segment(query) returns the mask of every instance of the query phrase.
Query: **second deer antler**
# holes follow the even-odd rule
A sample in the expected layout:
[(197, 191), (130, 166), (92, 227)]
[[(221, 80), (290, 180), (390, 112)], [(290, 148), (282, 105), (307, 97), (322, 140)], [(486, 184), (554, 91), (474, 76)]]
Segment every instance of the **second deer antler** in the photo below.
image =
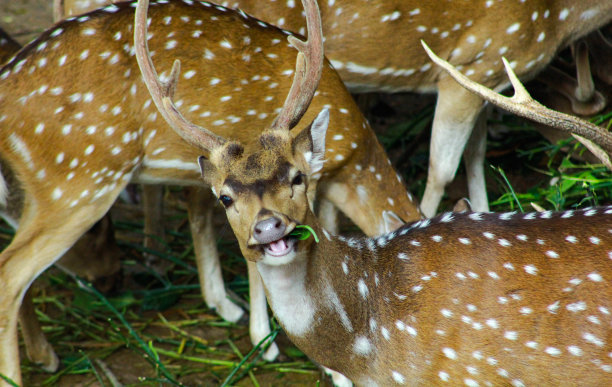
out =
[(322, 25), (318, 6), (316, 2), (302, 1), (307, 17), (307, 29), (309, 33), (308, 39), (305, 42), (293, 36), (288, 37), (289, 42), (299, 51), (296, 63), (296, 69), (293, 83), (279, 115), (272, 125), (272, 129), (292, 129), (299, 121), (306, 111), (314, 95), (321, 77), (324, 57), (323, 48)]
[(462, 86), (486, 100), (515, 114), (569, 133), (584, 145), (599, 158), (606, 167), (612, 170), (612, 162), (610, 158), (612, 154), (612, 134), (589, 122), (576, 117), (549, 109), (536, 101), (531, 97), (514, 72), (506, 59), (502, 58), (507, 73), (515, 91), (514, 97), (507, 97), (471, 80), (455, 68), (448, 62), (440, 58), (429, 48), (425, 42), (421, 41), (424, 48), (432, 60), (442, 68)]

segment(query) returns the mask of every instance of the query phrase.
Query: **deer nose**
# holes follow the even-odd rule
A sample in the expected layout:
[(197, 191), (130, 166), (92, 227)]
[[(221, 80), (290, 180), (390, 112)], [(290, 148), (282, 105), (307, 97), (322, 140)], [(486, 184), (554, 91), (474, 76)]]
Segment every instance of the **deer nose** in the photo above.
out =
[(257, 222), (254, 229), (254, 237), (259, 243), (263, 244), (272, 242), (276, 241), (280, 239), (285, 235), (286, 227), (282, 220), (276, 217), (271, 217), (264, 220)]

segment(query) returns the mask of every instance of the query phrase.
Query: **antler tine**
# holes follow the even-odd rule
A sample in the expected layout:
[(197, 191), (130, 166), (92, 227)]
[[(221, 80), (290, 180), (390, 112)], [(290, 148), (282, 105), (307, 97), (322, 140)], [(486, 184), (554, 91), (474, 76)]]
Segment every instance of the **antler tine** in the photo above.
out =
[(296, 69), (293, 83), (279, 115), (272, 125), (272, 129), (285, 129), (289, 130), (295, 127), (305, 113), (313, 98), (322, 74), (324, 54), (323, 49), (322, 26), (318, 5), (316, 0), (302, 0), (306, 15), (308, 37), (305, 42), (293, 36), (288, 37), (289, 42), (299, 51), (296, 62)]
[(180, 70), (180, 61), (175, 59), (168, 82), (162, 82), (159, 78), (151, 59), (147, 41), (147, 13), (149, 0), (139, 0), (136, 9), (135, 15), (134, 42), (136, 57), (144, 81), (158, 110), (167, 122), (183, 139), (207, 152), (224, 144), (225, 139), (187, 120), (178, 110), (173, 101)]
[(591, 123), (573, 116), (549, 109), (532, 99), (514, 72), (506, 59), (502, 58), (506, 71), (515, 91), (514, 97), (506, 97), (490, 89), (471, 80), (456, 69), (448, 62), (440, 58), (429, 48), (425, 42), (421, 41), (422, 45), (433, 62), (441, 67), (461, 85), (465, 88), (497, 106), (501, 107), (510, 112), (543, 124), (548, 125), (569, 133), (582, 143), (598, 157), (612, 171), (612, 162), (609, 157), (612, 153), (612, 134)]

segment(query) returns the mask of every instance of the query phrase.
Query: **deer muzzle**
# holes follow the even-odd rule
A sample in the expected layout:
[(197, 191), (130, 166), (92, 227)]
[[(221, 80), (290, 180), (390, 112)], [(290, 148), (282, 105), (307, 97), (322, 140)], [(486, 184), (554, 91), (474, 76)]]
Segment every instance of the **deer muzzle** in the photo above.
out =
[(286, 232), (286, 226), (282, 220), (275, 216), (273, 216), (266, 219), (257, 222), (254, 228), (253, 232), (253, 236), (259, 244), (266, 244), (277, 241), (285, 236)]
[(251, 246), (257, 245), (263, 250), (264, 254), (270, 257), (283, 257), (294, 251), (296, 239), (287, 235), (293, 230), (293, 222), (287, 222), (277, 215), (272, 215), (260, 220), (255, 224), (250, 241), (255, 243), (250, 243)]

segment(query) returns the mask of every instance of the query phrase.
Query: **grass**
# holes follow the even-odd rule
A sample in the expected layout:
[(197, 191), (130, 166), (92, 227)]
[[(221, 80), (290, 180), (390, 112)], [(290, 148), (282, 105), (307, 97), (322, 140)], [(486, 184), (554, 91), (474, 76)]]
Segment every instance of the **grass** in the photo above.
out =
[[(546, 209), (557, 210), (607, 204), (612, 203), (612, 173), (601, 164), (583, 163), (570, 155), (583, 155), (587, 150), (575, 140), (569, 139), (552, 144), (538, 133), (530, 123), (509, 115), (503, 115), (500, 121), (489, 121), (488, 127), (503, 128), (503, 133), (493, 136), (489, 135), (485, 165), (490, 207), (492, 211), (520, 210), (529, 211), (532, 202)], [(428, 159), (428, 138), (433, 110), (426, 109), (409, 120), (388, 126), (378, 137), (385, 147), (398, 171), (402, 173), (410, 191), (421, 197), (425, 188)], [(464, 186), (458, 188), (462, 196), (452, 196), (447, 193), (440, 207), (440, 211), (451, 209), (456, 201), (467, 194)], [(609, 129), (612, 125), (612, 111), (592, 117), (592, 122)], [(465, 183), (461, 178), (464, 173), (460, 166), (454, 186)]]
[[(254, 348), (250, 343), (246, 325), (225, 322), (205, 306), (201, 297), (189, 234), (184, 230), (169, 230), (168, 251), (153, 253), (177, 265), (165, 275), (153, 273), (140, 264), (139, 257), (144, 251), (140, 244), (131, 241), (131, 234), (142, 235), (142, 225), (136, 222), (116, 221), (118, 240), (127, 257), (123, 262), (129, 280), (119, 294), (106, 297), (85, 281), (56, 270), (44, 274), (36, 286), (34, 299), (39, 320), (62, 362), (60, 371), (52, 375), (43, 373), (37, 366), (24, 361), (22, 367), (25, 385), (53, 386), (78, 384), (108, 386), (118, 385), (114, 379), (120, 377), (126, 386), (167, 385), (171, 386), (190, 385), (289, 385), (293, 383), (313, 385), (319, 378), (319, 372), (296, 347), (285, 347), (285, 354), (281, 362), (267, 363), (260, 358), (268, 344), (265, 340)], [(223, 262), (230, 290), (248, 301), (248, 288), (245, 276), (245, 266), (232, 240), (219, 239), (218, 247), (227, 257)], [(109, 369), (121, 369), (124, 362), (129, 362), (127, 384), (124, 371), (113, 374)], [(269, 336), (273, 341), (280, 330), (277, 326)], [(9, 238), (11, 231), (3, 230)]]
[[(270, 337), (281, 342), (283, 356), (279, 362), (267, 363), (261, 360), (263, 342), (252, 348), (245, 323), (234, 324), (223, 321), (204, 305), (200, 294), (191, 241), (179, 193), (173, 192), (178, 197), (166, 226), (168, 238), (163, 251), (147, 251), (142, 246), (142, 222), (116, 217), (115, 222), (119, 243), (126, 257), (123, 263), (126, 274), (123, 290), (119, 294), (105, 296), (84, 281), (55, 270), (45, 273), (34, 287), (36, 311), (48, 338), (63, 363), (56, 374), (45, 374), (39, 367), (24, 360), (22, 366), (26, 385), (55, 386), (117, 386), (120, 378), (123, 386), (238, 385), (258, 386), (283, 385), (320, 385), (320, 372), (299, 350), (290, 344), (276, 325)], [(487, 159), (487, 174), (491, 209), (495, 211), (517, 210), (530, 211), (532, 202), (546, 209), (557, 210), (612, 203), (612, 174), (601, 165), (579, 162), (569, 156), (567, 150), (581, 152), (581, 146), (570, 140), (551, 145), (530, 128), (530, 124), (509, 116), (503, 116), (500, 122), (490, 122), (494, 127), (503, 126), (506, 133), (490, 138)], [(424, 189), (427, 163), (428, 132), (433, 110), (431, 106), (412, 118), (386, 127), (381, 131), (380, 139), (412, 191), (420, 197)], [(222, 255), (224, 275), (230, 290), (244, 301), (249, 301), (245, 266), (229, 229), (224, 225), (217, 245)], [(154, 254), (175, 268), (163, 276), (143, 266), (142, 253)], [(594, 118), (596, 122), (612, 126), (612, 113)], [(0, 228), (0, 235), (6, 245), (13, 234), (9, 228)], [(458, 197), (447, 195), (441, 207), (449, 209)], [(226, 224), (220, 214), (220, 224)]]

